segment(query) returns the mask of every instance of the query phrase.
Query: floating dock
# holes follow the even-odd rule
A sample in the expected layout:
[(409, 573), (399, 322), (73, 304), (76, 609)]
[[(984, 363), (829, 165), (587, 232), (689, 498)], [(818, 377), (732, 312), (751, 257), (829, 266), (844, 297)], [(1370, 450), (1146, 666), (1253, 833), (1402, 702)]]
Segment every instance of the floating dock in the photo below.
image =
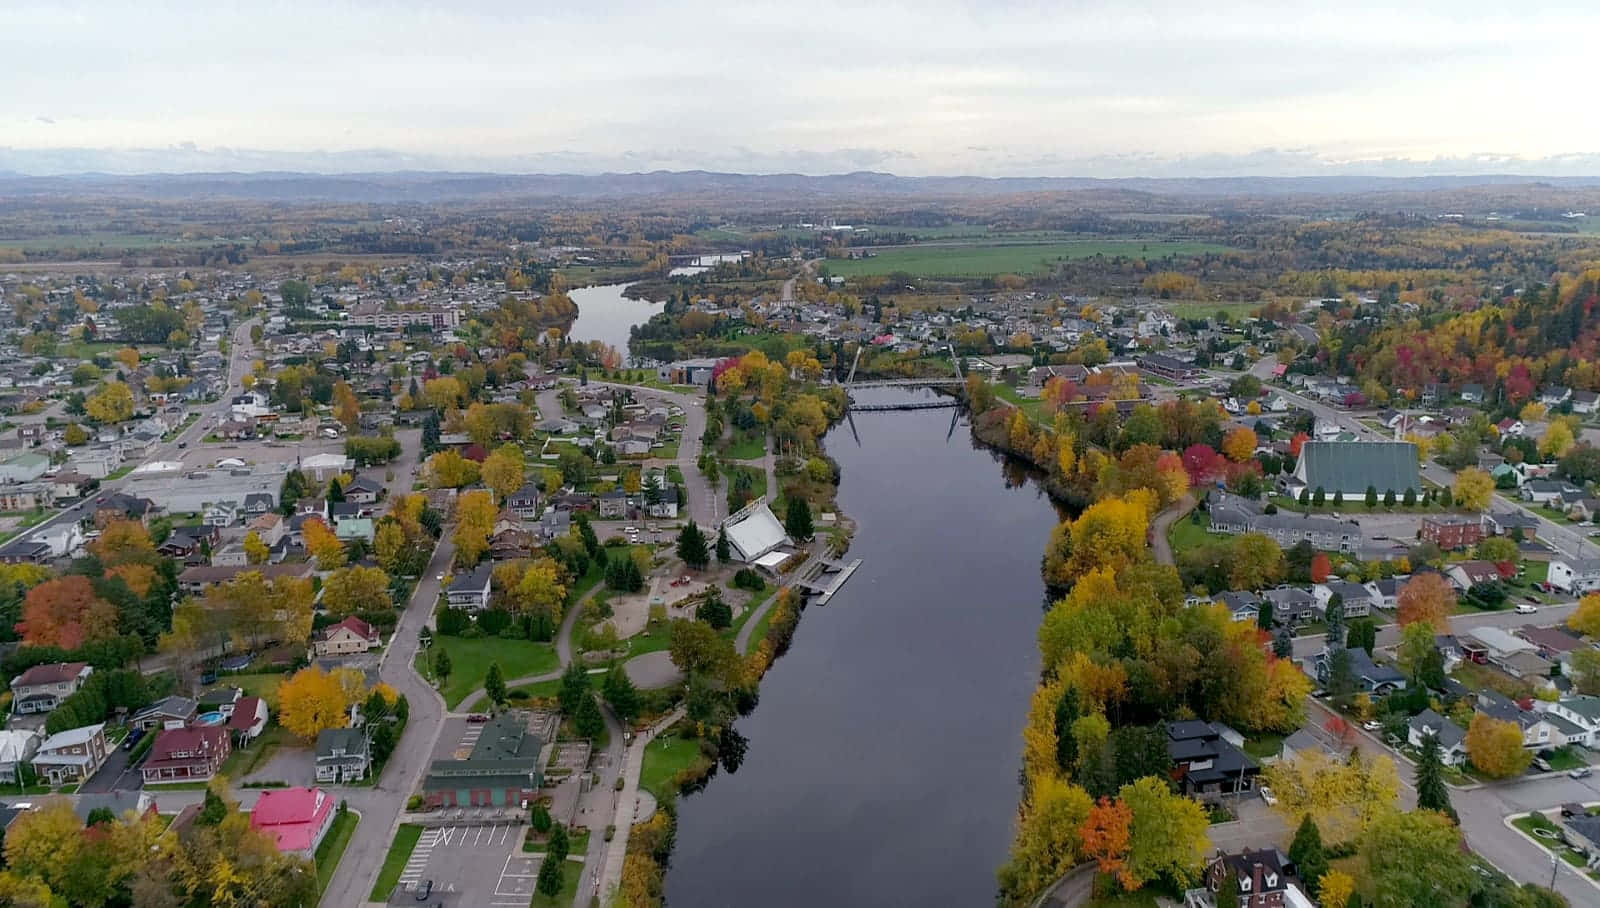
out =
[(817, 604), (826, 605), (831, 598), (843, 585), (861, 564), (862, 560), (858, 558), (853, 560), (848, 564), (823, 558), (818, 558), (813, 568), (808, 568), (809, 577), (797, 581), (794, 585), (810, 595), (815, 595)]

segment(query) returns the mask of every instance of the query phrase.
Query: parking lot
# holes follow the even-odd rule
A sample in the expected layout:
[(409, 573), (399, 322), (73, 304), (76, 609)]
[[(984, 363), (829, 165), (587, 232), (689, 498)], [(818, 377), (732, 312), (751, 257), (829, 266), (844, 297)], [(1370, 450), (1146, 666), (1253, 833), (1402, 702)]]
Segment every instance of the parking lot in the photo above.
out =
[(391, 899), (392, 904), (415, 904), (420, 889), (431, 881), (432, 887), (426, 901), (431, 904), (525, 908), (533, 894), (540, 858), (521, 853), (521, 844), (527, 826), (500, 823), (490, 825), (450, 826), (425, 829), (401, 874), (398, 887)]

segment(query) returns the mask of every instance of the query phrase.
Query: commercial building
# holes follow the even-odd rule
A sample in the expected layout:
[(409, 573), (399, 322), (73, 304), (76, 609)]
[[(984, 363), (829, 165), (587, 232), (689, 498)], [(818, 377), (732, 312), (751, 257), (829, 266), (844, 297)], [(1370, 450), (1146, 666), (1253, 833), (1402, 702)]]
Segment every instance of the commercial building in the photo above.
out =
[(1420, 529), (1420, 538), (1424, 541), (1432, 542), (1447, 551), (1475, 546), (1485, 536), (1482, 518), (1453, 515), (1445, 516), (1431, 515), (1423, 519)]
[(213, 505), (226, 503), (234, 506), (246, 518), (276, 510), (284, 480), (291, 464), (254, 464), (177, 473), (165, 471), (135, 472), (130, 475), (127, 493), (148, 499), (167, 513), (204, 513)]
[(1364, 497), (1367, 489), (1372, 488), (1381, 496), (1392, 490), (1399, 497), (1408, 489), (1422, 490), (1416, 447), (1412, 442), (1377, 441), (1308, 441), (1302, 447), (1301, 454), (1287, 486), (1291, 496), (1298, 497), (1302, 490), (1316, 491), (1321, 488), (1330, 499), (1338, 492), (1351, 501)]
[(271, 836), (279, 852), (311, 857), (330, 829), (336, 812), (333, 797), (321, 789), (309, 788), (267, 789), (262, 792), (250, 814), (250, 824), (253, 829)]
[(537, 794), (542, 782), (544, 740), (529, 729), (526, 714), (509, 711), (485, 723), (469, 757), (461, 760), (437, 760), (432, 763), (423, 783), (423, 796), (429, 807), (505, 807), (524, 808)]

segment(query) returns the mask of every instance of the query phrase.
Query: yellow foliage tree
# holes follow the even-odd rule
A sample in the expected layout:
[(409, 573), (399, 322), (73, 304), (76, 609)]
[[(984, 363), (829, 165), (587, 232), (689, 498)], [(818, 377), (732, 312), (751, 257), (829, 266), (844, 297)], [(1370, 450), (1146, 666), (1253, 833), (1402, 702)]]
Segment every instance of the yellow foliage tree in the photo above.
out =
[(1355, 881), (1352, 876), (1340, 870), (1328, 870), (1319, 878), (1317, 891), (1320, 904), (1325, 908), (1346, 908), (1355, 890)]
[(348, 710), (353, 701), (348, 694), (347, 687), (335, 673), (329, 673), (315, 666), (303, 669), (281, 683), (278, 690), (280, 724), (292, 733), (304, 740), (312, 740), (324, 729), (346, 727), (349, 718)]
[(1453, 490), (1453, 499), (1456, 505), (1468, 510), (1481, 512), (1487, 510), (1494, 494), (1495, 482), (1488, 472), (1476, 467), (1467, 467), (1456, 474)]
[(503, 501), (522, 487), (524, 480), (524, 464), (522, 450), (517, 445), (507, 444), (496, 449), (485, 459), (480, 471), (482, 480), (495, 495), (497, 501)]
[(325, 571), (334, 570), (344, 565), (347, 555), (344, 544), (327, 524), (319, 518), (311, 518), (302, 525), (302, 533), (307, 550), (316, 560), (319, 569)]
[(1037, 781), (1019, 811), (1017, 834), (1013, 843), (1010, 860), (1000, 873), (1006, 888), (1015, 893), (1036, 893), (1079, 862), (1082, 844), (1080, 829), (1093, 806), (1093, 799), (1083, 789), (1056, 776), (1045, 776)]
[(433, 486), (440, 488), (460, 488), (477, 482), (480, 476), (480, 465), (453, 450), (444, 450), (434, 454), (428, 459), (426, 467)]
[(250, 530), (243, 541), (243, 547), (246, 554), (247, 560), (250, 565), (258, 565), (266, 563), (270, 556), (270, 549), (256, 530)]
[(1071, 550), (1066, 572), (1074, 578), (1096, 568), (1107, 567), (1118, 570), (1142, 558), (1147, 551), (1146, 542), (1149, 520), (1148, 507), (1130, 497), (1105, 498), (1086, 508), (1073, 524), (1070, 532)]
[(1399, 779), (1393, 762), (1386, 755), (1370, 761), (1355, 755), (1348, 761), (1339, 760), (1319, 751), (1308, 751), (1263, 768), (1263, 782), (1273, 790), (1278, 802), (1273, 808), (1291, 825), (1297, 825), (1308, 813), (1317, 824), (1326, 843), (1343, 843), (1352, 841), (1377, 817), (1396, 808)]
[(1522, 774), (1532, 760), (1532, 753), (1523, 747), (1523, 731), (1517, 723), (1493, 718), (1483, 713), (1477, 713), (1468, 727), (1466, 742), (1468, 756), (1474, 767), (1492, 778), (1508, 778)]
[(1258, 439), (1256, 433), (1248, 427), (1237, 427), (1229, 432), (1224, 438), (1222, 444), (1222, 453), (1231, 460), (1237, 463), (1242, 463), (1251, 459), (1258, 444)]
[(100, 424), (113, 424), (125, 421), (133, 417), (134, 403), (132, 394), (127, 385), (120, 382), (109, 382), (103, 386), (101, 390), (87, 399), (85, 403), (85, 411), (89, 419)]
[(323, 606), (334, 614), (347, 614), (352, 612), (386, 610), (393, 606), (390, 590), (390, 578), (383, 570), (374, 567), (352, 566), (335, 570), (324, 579), (323, 594)]
[(1540, 440), (1538, 448), (1540, 454), (1548, 460), (1565, 456), (1575, 443), (1574, 435), (1570, 426), (1564, 421), (1552, 421), (1548, 426), (1544, 435)]
[(1600, 636), (1600, 593), (1591, 593), (1582, 597), (1576, 609), (1568, 618), (1568, 626), (1575, 631), (1590, 637)]

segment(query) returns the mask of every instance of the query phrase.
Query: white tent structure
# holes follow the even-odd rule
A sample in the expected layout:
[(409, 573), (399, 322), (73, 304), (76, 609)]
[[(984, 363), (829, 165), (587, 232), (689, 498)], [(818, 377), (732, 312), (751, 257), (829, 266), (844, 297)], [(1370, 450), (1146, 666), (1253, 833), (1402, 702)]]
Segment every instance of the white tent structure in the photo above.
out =
[(727, 535), (734, 557), (743, 563), (752, 563), (789, 541), (781, 522), (775, 517), (764, 496), (756, 499), (723, 521), (721, 527)]

